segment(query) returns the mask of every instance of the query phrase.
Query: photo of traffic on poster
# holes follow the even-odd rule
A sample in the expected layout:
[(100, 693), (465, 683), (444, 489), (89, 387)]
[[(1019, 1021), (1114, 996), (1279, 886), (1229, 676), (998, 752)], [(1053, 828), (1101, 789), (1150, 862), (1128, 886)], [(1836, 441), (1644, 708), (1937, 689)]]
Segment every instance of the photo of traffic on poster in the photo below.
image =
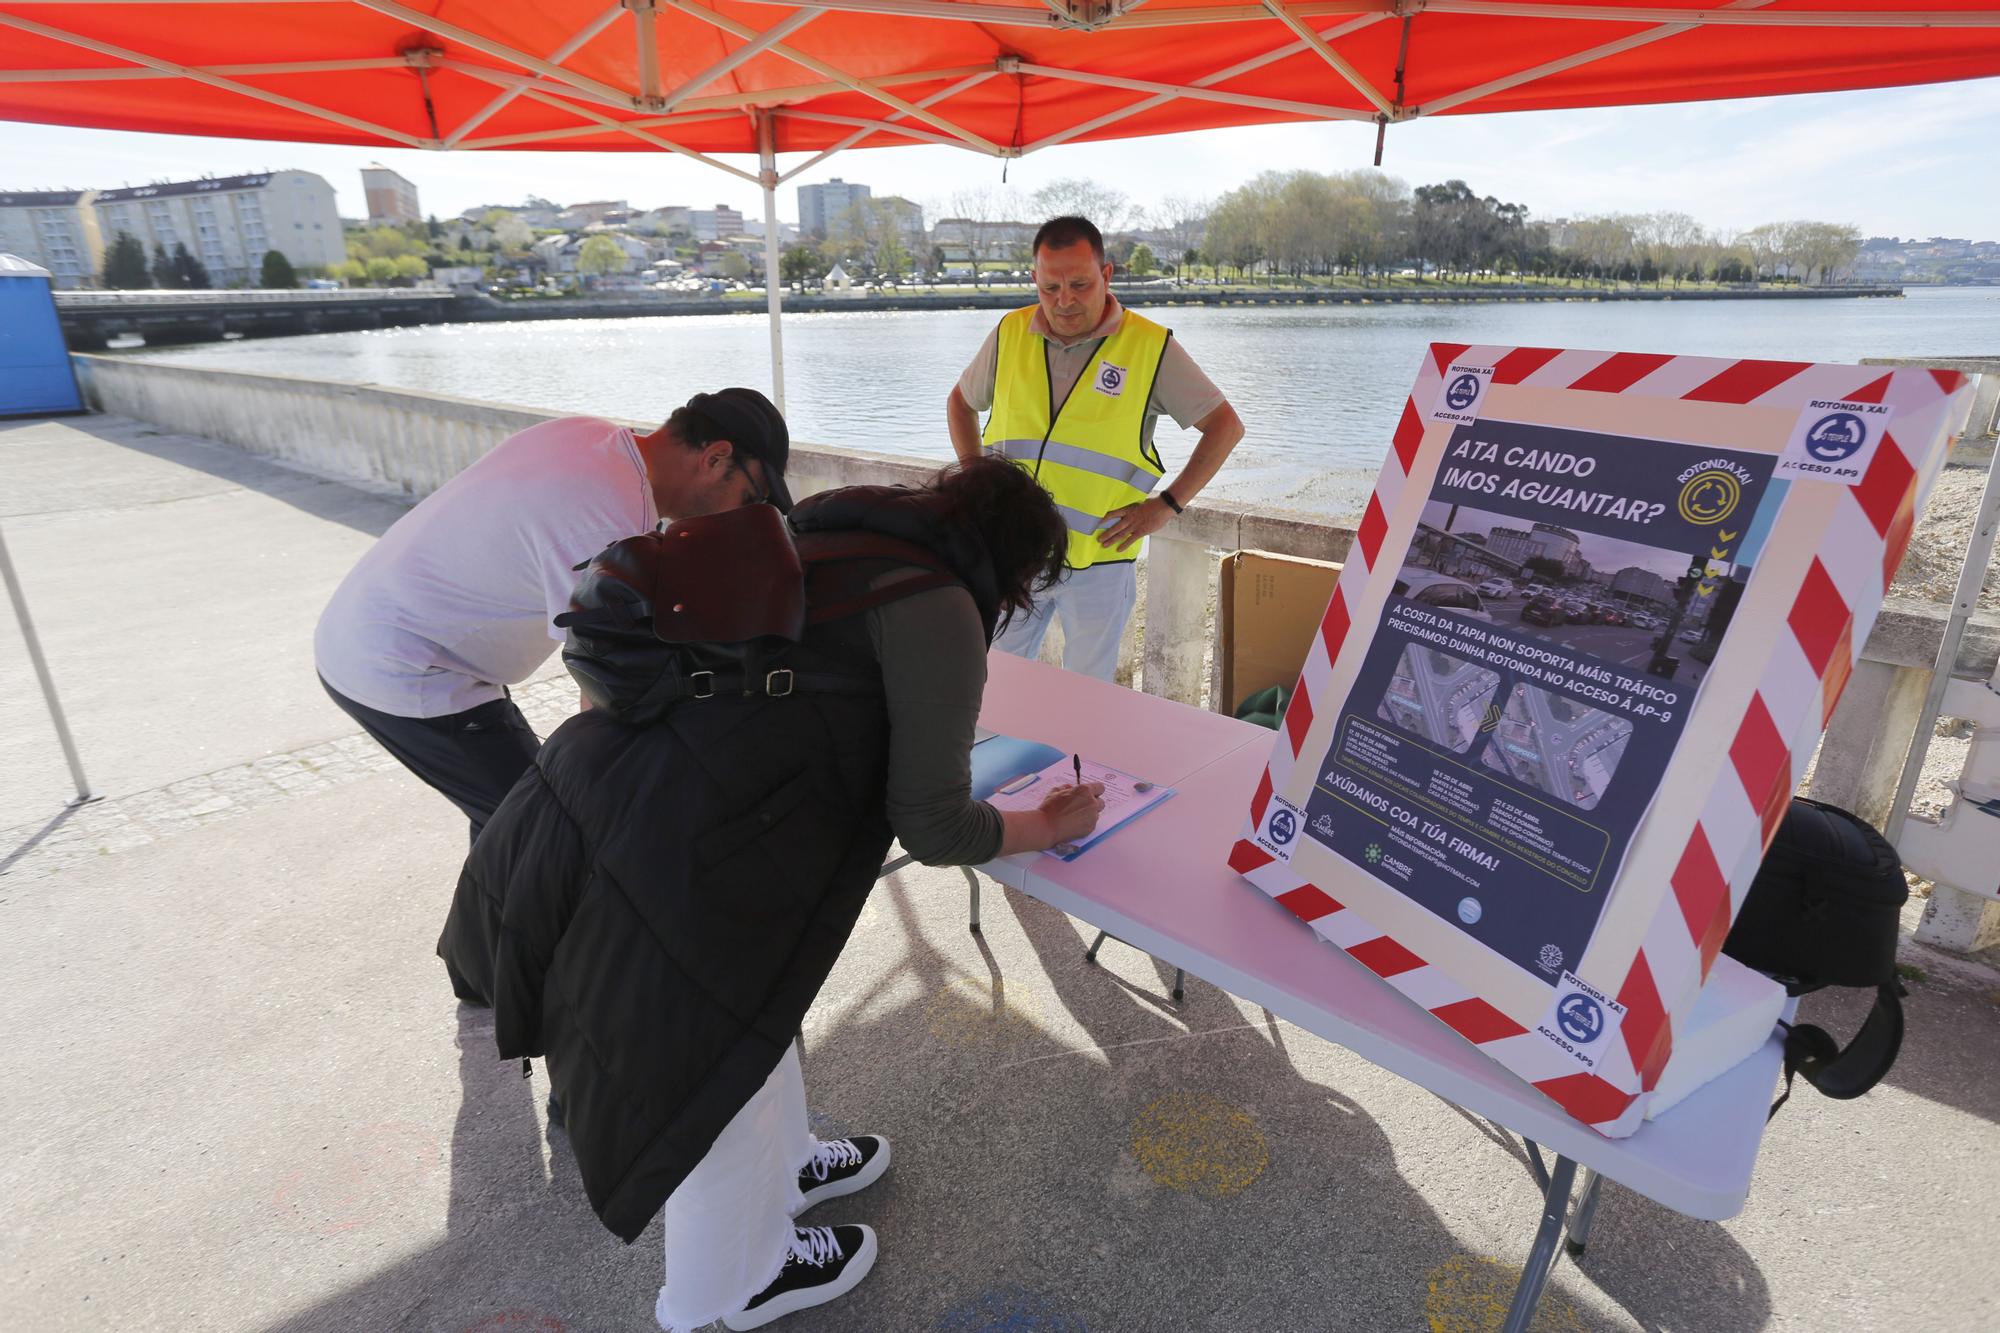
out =
[(1729, 626), (1786, 483), (1772, 483), (1772, 456), (1494, 420), (1457, 423), (1361, 669), (1339, 715), (1334, 738), (1304, 813), (1309, 836), (1536, 976), (1553, 982), (1579, 957), (1681, 735), (1689, 711)]

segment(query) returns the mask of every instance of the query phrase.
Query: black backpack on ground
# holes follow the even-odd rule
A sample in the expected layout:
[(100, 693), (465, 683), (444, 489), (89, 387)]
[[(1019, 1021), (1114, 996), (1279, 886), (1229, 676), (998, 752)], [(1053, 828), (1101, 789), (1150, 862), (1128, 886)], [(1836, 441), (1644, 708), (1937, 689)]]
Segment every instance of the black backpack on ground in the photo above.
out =
[(1903, 1038), (1902, 986), (1895, 970), (1900, 915), (1909, 893), (1897, 851), (1878, 831), (1845, 809), (1797, 797), (1769, 848), (1722, 949), (1731, 957), (1782, 982), (1793, 997), (1831, 986), (1874, 987), (1877, 998), (1861, 1029), (1844, 1050), (1826, 1030), (1809, 1024), (1785, 1024), (1785, 1090), (1772, 1107), (1773, 1114), (1789, 1097), (1796, 1074), (1826, 1095), (1840, 1100), (1858, 1097), (1881, 1081), (1895, 1061)]

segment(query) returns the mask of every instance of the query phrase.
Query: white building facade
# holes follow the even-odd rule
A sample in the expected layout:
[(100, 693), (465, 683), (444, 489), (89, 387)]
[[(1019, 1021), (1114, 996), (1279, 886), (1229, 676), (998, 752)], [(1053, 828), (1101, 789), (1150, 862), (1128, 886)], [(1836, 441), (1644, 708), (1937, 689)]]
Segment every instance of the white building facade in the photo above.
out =
[(323, 177), (304, 171), (280, 171), (266, 174), (158, 184), (97, 192), (94, 204), (99, 231), (106, 246), (122, 231), (138, 238), (151, 258), (156, 245), (170, 253), (181, 243), (205, 266), (215, 287), (255, 285), (260, 279), (263, 254), (277, 249), (298, 269), (330, 267), (348, 258), (332, 186)]
[(56, 289), (73, 289), (96, 286), (102, 269), (104, 242), (92, 204), (96, 191), (0, 192), (0, 253), (12, 253), (47, 270)]

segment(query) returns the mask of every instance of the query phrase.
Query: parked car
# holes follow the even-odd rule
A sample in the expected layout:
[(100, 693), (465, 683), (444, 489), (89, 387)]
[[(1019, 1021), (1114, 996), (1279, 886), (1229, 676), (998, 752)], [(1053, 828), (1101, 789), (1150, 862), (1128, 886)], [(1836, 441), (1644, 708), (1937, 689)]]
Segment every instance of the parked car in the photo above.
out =
[(1705, 636), (1705, 628), (1698, 626), (1692, 626), (1682, 629), (1678, 636), (1681, 641), (1692, 643), (1700, 642)]
[(1478, 584), (1476, 590), (1483, 596), (1506, 598), (1514, 596), (1517, 592), (1511, 580), (1501, 577), (1487, 579)]
[(1559, 626), (1565, 622), (1566, 614), (1561, 603), (1552, 597), (1542, 596), (1529, 599), (1520, 614), (1522, 622), (1549, 626)]
[(1569, 623), (1587, 625), (1595, 622), (1595, 612), (1590, 603), (1578, 600), (1570, 600), (1563, 604), (1565, 613)]
[(1628, 623), (1627, 618), (1619, 607), (1607, 605), (1596, 607), (1595, 619), (1597, 623), (1609, 626), (1622, 626)]
[(1431, 607), (1484, 620), (1492, 620), (1478, 591), (1471, 585), (1460, 580), (1433, 574), (1414, 573), (1397, 580), (1394, 586), (1394, 594)]

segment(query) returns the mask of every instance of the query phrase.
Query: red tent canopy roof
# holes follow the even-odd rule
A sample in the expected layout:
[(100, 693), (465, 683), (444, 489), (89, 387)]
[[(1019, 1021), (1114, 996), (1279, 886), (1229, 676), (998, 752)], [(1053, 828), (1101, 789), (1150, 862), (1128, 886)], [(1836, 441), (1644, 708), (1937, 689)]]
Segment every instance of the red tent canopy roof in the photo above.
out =
[(1398, 122), (1423, 115), (1635, 104), (1920, 84), (2000, 74), (2000, 5), (1963, 0), (1667, 0), (1643, 5), (1616, 0), (1287, 0), (1217, 4), (1193, 0), (832, 0), (815, 7), (743, 0), (0, 0), (0, 119), (130, 130), (422, 148), (755, 152), (763, 120), (783, 153), (936, 141), (1009, 157), (1061, 143), (1313, 118)]

